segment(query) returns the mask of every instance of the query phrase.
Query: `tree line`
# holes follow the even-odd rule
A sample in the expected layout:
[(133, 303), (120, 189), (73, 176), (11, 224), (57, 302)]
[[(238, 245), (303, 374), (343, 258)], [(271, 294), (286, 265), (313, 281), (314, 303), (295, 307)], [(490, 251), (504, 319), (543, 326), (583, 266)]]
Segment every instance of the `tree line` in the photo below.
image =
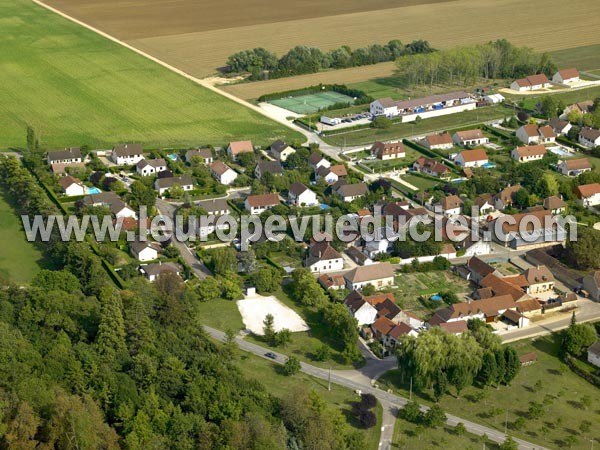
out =
[(253, 80), (264, 78), (267, 71), (269, 79), (318, 72), (324, 69), (337, 69), (375, 64), (380, 62), (393, 61), (402, 56), (431, 53), (435, 51), (426, 40), (415, 40), (405, 45), (399, 40), (393, 40), (384, 45), (376, 44), (361, 48), (352, 49), (348, 46), (344, 46), (325, 52), (318, 48), (303, 46), (297, 46), (291, 49), (279, 59), (274, 53), (262, 48), (257, 48), (241, 51), (229, 56), (226, 66), (228, 72), (237, 73), (249, 72)]
[(403, 85), (410, 87), (415, 86), (432, 85), (441, 83), (458, 84), (469, 84), (477, 81), (482, 78), (487, 79), (513, 79), (540, 73), (551, 75), (558, 69), (548, 53), (539, 54), (527, 47), (516, 47), (505, 39), (501, 39), (481, 45), (460, 47), (432, 52), (400, 56), (396, 61), (397, 68), (396, 73)]

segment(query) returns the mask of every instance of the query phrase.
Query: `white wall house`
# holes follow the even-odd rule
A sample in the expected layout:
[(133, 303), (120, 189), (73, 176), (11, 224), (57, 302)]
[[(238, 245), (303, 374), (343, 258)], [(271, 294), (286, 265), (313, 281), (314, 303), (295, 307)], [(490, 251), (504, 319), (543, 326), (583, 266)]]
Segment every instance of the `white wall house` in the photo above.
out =
[(588, 148), (592, 149), (600, 145), (600, 130), (586, 127), (581, 129), (578, 138), (578, 142), (582, 145)]
[(344, 262), (342, 255), (338, 252), (327, 242), (319, 242), (314, 244), (309, 248), (307, 257), (304, 265), (313, 273), (334, 272), (343, 270)]
[(566, 176), (573, 177), (577, 176), (581, 174), (592, 170), (592, 167), (589, 161), (585, 158), (578, 159), (570, 159), (564, 160), (559, 162), (557, 166), (557, 171)]
[(272, 194), (254, 195), (248, 196), (245, 201), (245, 209), (252, 214), (260, 214), (265, 211), (279, 204), (279, 196), (275, 193), (270, 193)]
[(487, 155), (484, 149), (476, 149), (472, 150), (466, 150), (459, 153), (455, 159), (456, 164), (462, 167), (481, 167), (489, 162)]
[(452, 137), (455, 144), (462, 146), (470, 146), (472, 147), (489, 143), (489, 139), (478, 129), (470, 130), (460, 131), (456, 132)]
[(221, 161), (218, 160), (210, 165), (211, 174), (220, 184), (229, 185), (233, 184), (238, 175), (234, 170)]
[(159, 245), (155, 243), (151, 242), (134, 241), (129, 244), (130, 249), (130, 253), (139, 261), (144, 262), (156, 260), (158, 257), (158, 249)]
[(553, 75), (552, 80), (555, 83), (568, 86), (574, 84), (578, 83), (580, 80), (580, 75), (577, 69), (573, 68), (565, 69), (560, 70)]
[(290, 187), (288, 193), (288, 203), (292, 204), (298, 207), (307, 207), (314, 206), (318, 205), (317, 194), (301, 183), (295, 181)]
[(581, 185), (576, 188), (576, 192), (578, 196), (580, 204), (585, 207), (591, 207), (600, 205), (600, 183), (592, 183), (594, 184)]
[(516, 80), (512, 83), (510, 87), (511, 89), (519, 92), (524, 91), (544, 89), (551, 86), (550, 82), (545, 74), (536, 74), (520, 79)]
[(62, 192), (67, 196), (81, 196), (86, 194), (86, 187), (78, 180), (70, 176), (66, 176), (59, 179), (59, 183), (61, 186)]
[(547, 152), (545, 147), (542, 145), (528, 145), (530, 146), (517, 147), (511, 151), (511, 158), (519, 163), (523, 163), (535, 161), (543, 159)]
[(58, 151), (48, 152), (47, 159), (48, 164), (67, 164), (65, 165), (74, 164), (78, 164), (82, 163), (82, 156), (80, 148), (68, 148), (64, 150)]
[(593, 344), (593, 345), (588, 348), (588, 362), (592, 364), (597, 367), (600, 367), (600, 339)]
[(176, 185), (180, 187), (185, 191), (189, 191), (193, 190), (194, 184), (192, 177), (188, 175), (181, 175), (183, 176), (164, 178), (158, 178), (155, 182), (155, 188), (161, 196), (165, 194), (171, 188)]
[(117, 165), (121, 166), (130, 165), (134, 165), (143, 159), (143, 152), (142, 148), (140, 144), (125, 144), (123, 145), (115, 146), (112, 151), (111, 158), (113, 162)]
[(142, 176), (149, 176), (154, 175), (167, 170), (167, 165), (165, 160), (161, 158), (162, 159), (155, 159), (149, 160), (143, 159), (136, 164), (136, 172)]
[(371, 285), (377, 289), (382, 289), (394, 284), (394, 270), (389, 262), (383, 262), (365, 266), (359, 266), (344, 274), (347, 288), (350, 289), (358, 290), (367, 285)]

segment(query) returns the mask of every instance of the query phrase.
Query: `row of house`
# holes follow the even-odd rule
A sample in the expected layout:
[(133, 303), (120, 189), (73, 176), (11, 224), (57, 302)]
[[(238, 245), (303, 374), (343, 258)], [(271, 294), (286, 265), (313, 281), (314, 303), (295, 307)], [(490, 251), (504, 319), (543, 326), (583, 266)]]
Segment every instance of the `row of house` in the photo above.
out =
[(568, 68), (557, 71), (553, 76), (551, 82), (545, 74), (539, 74), (528, 76), (522, 79), (518, 79), (511, 83), (510, 89), (520, 92), (537, 90), (552, 87), (552, 83), (568, 87), (575, 85), (580, 81), (580, 75), (577, 69), (573, 68)]

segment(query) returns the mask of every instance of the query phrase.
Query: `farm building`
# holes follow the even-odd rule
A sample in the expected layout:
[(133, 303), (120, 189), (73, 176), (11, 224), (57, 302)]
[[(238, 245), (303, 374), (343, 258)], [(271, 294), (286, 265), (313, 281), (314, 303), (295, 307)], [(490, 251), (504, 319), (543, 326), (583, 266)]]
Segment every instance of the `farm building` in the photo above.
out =
[(553, 75), (552, 80), (555, 83), (563, 85), (570, 85), (576, 83), (580, 81), (580, 74), (576, 68), (569, 68), (560, 70)]
[(521, 92), (522, 91), (535, 90), (547, 88), (551, 86), (550, 82), (545, 74), (538, 74), (515, 80), (510, 87), (513, 90)]
[(426, 118), (435, 117), (470, 110), (476, 109), (476, 101), (471, 95), (463, 91), (458, 91), (445, 94), (434, 95), (424, 98), (409, 100), (401, 100), (397, 101), (390, 98), (384, 98), (373, 101), (370, 105), (370, 113), (376, 116), (402, 117), (402, 122), (410, 122), (416, 120), (417, 117)]

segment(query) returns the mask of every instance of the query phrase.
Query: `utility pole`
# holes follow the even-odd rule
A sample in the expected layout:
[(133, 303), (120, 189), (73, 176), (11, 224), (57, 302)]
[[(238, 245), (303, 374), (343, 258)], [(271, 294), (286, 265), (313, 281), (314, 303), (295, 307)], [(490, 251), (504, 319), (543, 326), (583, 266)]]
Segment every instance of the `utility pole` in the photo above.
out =
[(505, 414), (505, 428), (504, 433), (506, 437), (507, 435), (507, 420), (508, 412), (506, 409)]
[(331, 391), (331, 365), (329, 368), (328, 386), (328, 391)]
[(409, 400), (412, 401), (412, 377), (411, 375), (410, 382), (410, 387), (409, 396)]

